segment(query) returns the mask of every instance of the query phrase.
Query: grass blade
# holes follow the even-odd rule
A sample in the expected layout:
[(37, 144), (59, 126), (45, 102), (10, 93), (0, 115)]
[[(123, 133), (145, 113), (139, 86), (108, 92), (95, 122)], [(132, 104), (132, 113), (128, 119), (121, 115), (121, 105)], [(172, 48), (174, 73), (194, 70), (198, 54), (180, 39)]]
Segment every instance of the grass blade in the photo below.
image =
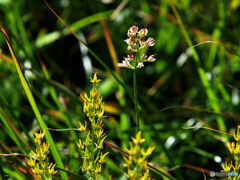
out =
[(21, 152), (26, 153), (25, 150), (24, 146), (23, 145), (19, 140), (17, 136), (11, 127), (11, 126), (8, 122), (8, 120), (7, 120), (5, 115), (1, 108), (0, 109), (0, 118), (3, 123), (5, 128), (6, 128), (6, 130), (11, 138), (16, 144), (21, 151)]
[[(77, 21), (70, 26), (71, 29), (75, 31), (76, 30), (78, 30), (90, 24), (98, 21), (101, 20), (105, 19), (111, 15), (112, 11), (112, 10), (109, 11), (101, 12), (90, 16), (82, 19), (78, 21)], [(36, 41), (35, 43), (36, 47), (40, 47), (40, 48), (45, 46), (54, 42), (60, 38), (64, 36), (69, 35), (71, 32), (67, 30), (67, 28), (63, 29), (65, 30), (59, 31), (55, 31), (43, 36), (39, 37)]]
[(102, 24), (104, 30), (104, 34), (108, 48), (109, 52), (110, 55), (115, 69), (118, 74), (120, 74), (120, 69), (117, 64), (118, 64), (118, 60), (116, 52), (111, 39), (108, 29), (107, 25), (105, 21), (101, 20), (101, 24)]
[(0, 172), (1, 178), (2, 180), (6, 180), (4, 172), (2, 166), (2, 160), (0, 158)]
[[(45, 133), (46, 139), (49, 144), (51, 152), (58, 167), (63, 168), (64, 168), (62, 161), (58, 152), (56, 148), (55, 144), (49, 131), (47, 128), (47, 126), (42, 118), (35, 101), (30, 89), (30, 88), (24, 76), (19, 62), (11, 45), (7, 34), (1, 25), (1, 30), (3, 34), (7, 44), (10, 51), (19, 76), (21, 82), (28, 99), (31, 106), (34, 112), (40, 126), (43, 131), (45, 131)], [(60, 172), (62, 179), (67, 180), (67, 174), (63, 172)]]
[[(177, 21), (179, 25), (183, 35), (188, 45), (191, 49), (193, 54), (193, 58), (197, 66), (197, 70), (201, 81), (204, 88), (207, 96), (210, 101), (210, 105), (212, 109), (213, 108), (215, 112), (219, 112), (220, 109), (218, 100), (215, 93), (206, 77), (204, 69), (202, 67), (200, 60), (200, 58), (195, 48), (191, 48), (193, 47), (193, 44), (187, 31), (185, 27), (179, 14), (178, 13), (176, 8), (172, 0), (169, 0), (171, 7), (177, 19)], [(226, 132), (226, 126), (224, 121), (222, 117), (218, 116), (216, 119), (220, 130)], [(225, 138), (227, 138), (226, 135)]]

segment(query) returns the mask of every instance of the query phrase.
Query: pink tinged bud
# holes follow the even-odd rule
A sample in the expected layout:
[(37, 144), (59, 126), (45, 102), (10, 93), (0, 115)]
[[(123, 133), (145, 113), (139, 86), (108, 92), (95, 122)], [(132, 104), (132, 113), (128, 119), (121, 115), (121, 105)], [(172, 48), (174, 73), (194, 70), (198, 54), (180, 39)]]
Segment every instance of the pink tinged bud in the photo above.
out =
[(142, 62), (140, 62), (137, 64), (137, 68), (140, 68), (144, 66)]
[(128, 31), (127, 35), (129, 35), (127, 36), (132, 38), (136, 36), (134, 35), (136, 35), (138, 31), (138, 27), (135, 25), (133, 25)]
[(134, 25), (129, 29), (133, 32), (131, 33), (137, 33), (138, 29), (139, 28), (135, 25)]
[(121, 62), (123, 63), (118, 63), (119, 68), (120, 67), (124, 67), (134, 69), (134, 67), (130, 64), (129, 60), (131, 59), (127, 58), (124, 57), (123, 59), (125, 59)]
[(131, 45), (131, 39), (129, 37), (128, 39), (124, 40), (128, 45)]
[(127, 34), (129, 38), (131, 37), (131, 33), (130, 29), (129, 29)]
[(140, 59), (141, 62), (143, 62), (147, 60), (147, 56), (144, 54), (143, 54)]
[(155, 40), (154, 39), (150, 37), (151, 38), (148, 38), (147, 42), (146, 42), (148, 46), (154, 46), (155, 42)]
[(132, 46), (128, 46), (127, 49), (127, 50), (132, 51), (133, 51)]
[(147, 28), (144, 27), (144, 28), (139, 31), (138, 33), (138, 37), (141, 38), (145, 37), (146, 36), (148, 32)]
[(136, 40), (133, 38), (129, 38), (125, 40), (124, 40), (127, 44), (128, 45), (135, 45), (136, 44)]
[(144, 41), (144, 37), (140, 42), (139, 40), (140, 46), (139, 48), (142, 49), (146, 47), (147, 43), (148, 42)]
[(131, 59), (129, 58), (127, 58), (123, 57), (124, 61), (126, 61), (127, 65)]
[(155, 59), (156, 54), (149, 56), (147, 60), (149, 62), (153, 62), (157, 59)]

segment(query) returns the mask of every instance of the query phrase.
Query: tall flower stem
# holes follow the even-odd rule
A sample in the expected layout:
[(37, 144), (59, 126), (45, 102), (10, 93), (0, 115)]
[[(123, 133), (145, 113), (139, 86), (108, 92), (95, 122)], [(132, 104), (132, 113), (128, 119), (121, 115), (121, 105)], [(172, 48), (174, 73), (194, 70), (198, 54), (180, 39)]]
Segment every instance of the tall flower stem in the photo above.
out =
[(127, 50), (131, 52), (129, 53), (128, 57), (124, 57), (122, 63), (118, 63), (118, 66), (121, 67), (129, 68), (133, 70), (133, 84), (134, 94), (135, 114), (135, 118), (137, 126), (137, 130), (138, 132), (140, 128), (139, 119), (139, 111), (138, 107), (137, 90), (136, 78), (137, 68), (141, 68), (145, 65), (142, 63), (149, 62), (153, 62), (157, 59), (155, 59), (156, 54), (154, 54), (148, 57), (148, 56), (139, 52), (144, 52), (148, 47), (153, 46), (154, 46), (155, 42), (154, 38), (149, 38), (145, 41), (148, 31), (146, 27), (138, 31), (138, 26), (134, 25), (128, 30), (127, 34), (128, 38), (124, 41), (128, 44)]
[(137, 81), (136, 75), (137, 71), (137, 65), (136, 63), (135, 68), (133, 74), (133, 80), (134, 96), (135, 112), (135, 117), (137, 126), (137, 130), (138, 132), (140, 128), (139, 121), (139, 113), (138, 106), (137, 91), (137, 85), (136, 81)]

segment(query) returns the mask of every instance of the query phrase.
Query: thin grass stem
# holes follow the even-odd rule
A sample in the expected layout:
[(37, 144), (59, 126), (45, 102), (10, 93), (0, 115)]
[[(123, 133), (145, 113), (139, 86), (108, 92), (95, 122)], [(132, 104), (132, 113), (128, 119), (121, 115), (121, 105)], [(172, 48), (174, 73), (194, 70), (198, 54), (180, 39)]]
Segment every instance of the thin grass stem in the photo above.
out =
[(139, 113), (138, 106), (137, 91), (137, 82), (136, 84), (137, 80), (136, 76), (137, 70), (137, 64), (136, 62), (135, 68), (133, 74), (133, 83), (134, 93), (134, 97), (135, 113), (135, 117), (137, 126), (137, 130), (138, 132), (140, 128), (139, 123)]

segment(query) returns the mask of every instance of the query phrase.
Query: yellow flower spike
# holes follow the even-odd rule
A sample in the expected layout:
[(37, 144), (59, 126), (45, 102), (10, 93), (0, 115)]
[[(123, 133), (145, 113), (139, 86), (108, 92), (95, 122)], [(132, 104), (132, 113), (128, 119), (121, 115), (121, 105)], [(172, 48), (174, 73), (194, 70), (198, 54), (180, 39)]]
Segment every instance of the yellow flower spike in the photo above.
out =
[(125, 167), (127, 167), (131, 165), (131, 163), (129, 159), (130, 158), (124, 157), (123, 158), (125, 162), (123, 165)]
[(88, 148), (85, 148), (85, 157), (83, 157), (87, 160), (91, 159), (91, 152), (89, 152)]
[(36, 162), (37, 161), (33, 158), (32, 157), (31, 155), (28, 161), (28, 164), (30, 167), (34, 167)]
[(136, 134), (136, 139), (134, 138), (131, 139), (133, 140), (134, 144), (140, 144), (146, 141), (145, 140), (144, 137), (142, 140), (141, 137), (141, 131), (138, 131), (137, 136)]
[(83, 150), (84, 148), (84, 144), (83, 146), (82, 142), (80, 138), (78, 143), (79, 144), (77, 144), (80, 150)]
[(53, 175), (58, 171), (54, 171), (54, 169), (56, 165), (56, 164), (51, 163), (48, 167), (48, 173), (52, 175)]
[(88, 131), (86, 139), (84, 143), (85, 146), (89, 146), (90, 145), (92, 140), (91, 141), (91, 136), (90, 131)]
[(83, 125), (80, 121), (79, 123), (79, 127), (80, 125), (79, 130), (85, 132), (87, 127), (87, 125), (85, 121), (85, 126), (83, 126)]
[(128, 175), (130, 179), (134, 177), (134, 180), (136, 179), (136, 172), (134, 170), (130, 170), (129, 168), (128, 173)]
[(82, 95), (82, 99), (85, 101), (83, 102), (89, 102), (90, 100), (86, 92), (85, 92), (83, 96)]
[[(227, 144), (227, 148), (228, 148), (230, 153), (232, 154), (234, 158), (234, 162), (231, 161), (229, 164), (226, 160), (224, 164), (222, 164), (222, 167), (225, 172), (239, 172), (240, 168), (240, 146), (239, 142), (240, 138), (239, 130), (240, 126), (238, 126), (237, 131), (234, 135), (235, 142), (232, 142)], [(228, 179), (237, 179), (235, 180), (239, 179), (239, 176), (235, 176), (234, 178), (230, 176), (228, 176)]]
[(235, 148), (233, 150), (235, 155), (239, 154), (239, 150), (240, 150), (239, 144), (236, 143)]
[(227, 146), (231, 154), (233, 152), (235, 144), (233, 141), (232, 143), (228, 143)]
[(98, 118), (101, 119), (102, 118), (104, 113), (104, 109), (101, 109), (103, 110), (98, 113)]
[(84, 148), (84, 159), (83, 164), (81, 167), (87, 177), (91, 179), (98, 179), (99, 175), (102, 170), (102, 164), (100, 164), (104, 162), (105, 156), (109, 153), (107, 153), (103, 155), (102, 151), (103, 147), (103, 143), (106, 138), (106, 136), (104, 136), (103, 124), (102, 119), (104, 114), (104, 110), (103, 106), (102, 97), (100, 97), (99, 92), (97, 88), (97, 85), (101, 80), (97, 78), (97, 74), (95, 73), (93, 77), (90, 78), (91, 83), (93, 84), (93, 88), (90, 91), (89, 96), (85, 93), (81, 95), (81, 97), (84, 103), (83, 110), (90, 122), (91, 127), (86, 128), (88, 124), (86, 122), (84, 127), (83, 124), (79, 123), (80, 127), (80, 131), (85, 133), (86, 135), (81, 141), (79, 140), (78, 146), (80, 149)]
[[(31, 151), (29, 159), (27, 161), (31, 169), (34, 174), (34, 178), (37, 179), (52, 179), (52, 175), (54, 175), (56, 172), (53, 170), (55, 166), (51, 163), (50, 163), (48, 158), (47, 157), (47, 156), (49, 152), (49, 145), (45, 142), (42, 143), (42, 139), (44, 138), (45, 132), (40, 131), (39, 133), (34, 133), (34, 142), (35, 142), (37, 146), (35, 150), (36, 151)], [(53, 174), (49, 174), (49, 170)], [(35, 160), (37, 159), (38, 161)], [(51, 169), (49, 169), (50, 167)]]
[(147, 180), (149, 176), (149, 169), (147, 169), (147, 172), (145, 172), (144, 176), (139, 179), (141, 180)]
[(141, 138), (141, 133), (140, 131), (136, 134), (136, 138), (132, 138), (132, 141), (134, 142), (130, 142), (130, 148), (128, 149), (126, 149), (129, 156), (128, 158), (124, 157), (125, 164), (124, 165), (126, 168), (127, 166), (128, 178), (131, 179), (137, 180), (144, 179), (149, 179), (149, 172), (147, 164), (146, 158), (151, 155), (151, 154), (154, 149), (154, 147), (149, 147), (146, 151), (145, 153), (144, 149), (141, 146), (145, 139)]
[(93, 88), (90, 92), (90, 97), (92, 97), (94, 99), (96, 95), (96, 92)]
[(92, 161), (89, 161), (89, 163), (87, 169), (88, 171), (93, 169), (93, 165)]
[(48, 162), (43, 162), (41, 163), (42, 169), (47, 169), (48, 167)]
[(145, 157), (139, 157), (137, 160), (137, 165), (138, 163), (141, 167), (144, 166), (144, 165), (146, 161), (145, 162)]
[(94, 84), (97, 84), (102, 80), (98, 79), (97, 78), (97, 73), (95, 73), (93, 78), (90, 77), (90, 82)]
[(100, 139), (103, 133), (103, 129), (100, 129), (100, 130), (96, 132), (96, 138), (99, 139)]
[(110, 153), (108, 152), (103, 155), (102, 156), (102, 152), (101, 151), (100, 160), (99, 158), (99, 163), (102, 164), (105, 162), (105, 157)]
[(142, 155), (145, 157), (147, 157), (152, 154), (152, 153), (155, 148), (155, 147), (150, 146), (147, 150), (146, 152), (142, 151)]
[(240, 126), (238, 126), (237, 131), (234, 135), (234, 139), (237, 141), (239, 141), (240, 140), (239, 129), (240, 131)]
[(98, 146), (96, 143), (96, 147), (99, 149), (103, 149), (103, 143), (107, 136), (103, 137)]
[(87, 167), (87, 162), (85, 158), (83, 161), (82, 167), (81, 168), (83, 172), (86, 171)]
[(98, 165), (95, 171), (96, 175), (97, 174), (101, 172), (101, 167), (102, 166)]

